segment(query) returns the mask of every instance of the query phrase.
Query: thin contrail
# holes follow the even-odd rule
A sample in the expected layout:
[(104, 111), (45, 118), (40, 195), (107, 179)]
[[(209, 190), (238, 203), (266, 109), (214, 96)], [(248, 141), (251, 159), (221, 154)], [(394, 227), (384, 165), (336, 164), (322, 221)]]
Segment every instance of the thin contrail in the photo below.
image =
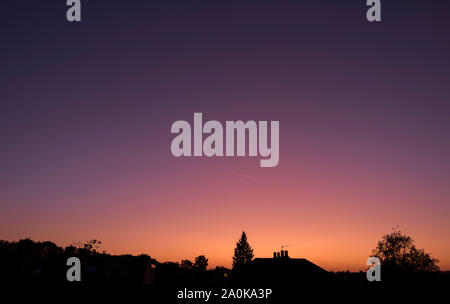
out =
[(242, 177), (253, 180), (258, 180), (257, 178), (253, 176), (240, 173), (236, 172), (232, 172), (232, 175), (234, 175)]

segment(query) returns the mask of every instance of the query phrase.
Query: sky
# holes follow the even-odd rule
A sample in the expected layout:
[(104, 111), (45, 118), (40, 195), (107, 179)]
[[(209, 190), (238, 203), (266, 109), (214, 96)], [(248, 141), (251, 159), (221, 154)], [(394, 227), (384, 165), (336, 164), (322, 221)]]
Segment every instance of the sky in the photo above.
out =
[[(234, 245), (244, 229), (257, 257), (270, 257), (285, 244), (291, 257), (306, 258), (328, 270), (365, 270), (365, 262), (381, 237), (395, 226), (415, 239), (416, 244), (440, 260), (441, 269), (450, 271), (450, 60), (450, 4), (446, 1), (382, 1), (382, 22), (367, 23), (365, 1), (246, 1), (82, 1), (82, 22), (67, 23), (65, 1), (6, 1), (0, 5), (0, 239), (15, 240), (30, 236), (33, 240), (49, 240), (63, 246), (95, 238), (103, 242), (101, 249), (113, 254), (148, 254), (160, 261), (178, 261), (205, 253), (211, 266), (231, 266)], [(260, 168), (259, 157), (174, 157), (171, 152), (171, 124), (179, 119), (193, 123), (193, 112), (202, 112), (204, 120), (280, 121), (280, 163), (274, 168)]]

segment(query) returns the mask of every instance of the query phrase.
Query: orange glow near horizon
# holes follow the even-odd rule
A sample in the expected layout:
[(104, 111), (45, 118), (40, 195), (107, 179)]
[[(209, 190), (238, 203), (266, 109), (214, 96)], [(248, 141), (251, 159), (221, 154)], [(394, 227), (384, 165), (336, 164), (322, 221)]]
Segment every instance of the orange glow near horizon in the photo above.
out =
[[(22, 218), (20, 226), (12, 221), (1, 221), (12, 231), (1, 229), (11, 240), (30, 236), (33, 240), (49, 240), (63, 246), (75, 242), (95, 238), (103, 241), (100, 249), (112, 254), (147, 254), (158, 260), (179, 262), (183, 259), (193, 259), (202, 253), (208, 257), (210, 267), (220, 266), (231, 267), (234, 246), (242, 231), (246, 231), (256, 257), (272, 257), (273, 251), (279, 251), (281, 245), (286, 245), (291, 257), (308, 259), (327, 270), (335, 271), (344, 270), (358, 271), (365, 268), (365, 262), (384, 233), (389, 233), (392, 227), (399, 223), (401, 230), (414, 238), (418, 247), (423, 248), (441, 261), (439, 265), (443, 271), (450, 269), (450, 246), (448, 242), (450, 227), (444, 216), (437, 217), (425, 208), (408, 209), (404, 206), (413, 206), (421, 199), (417, 193), (408, 197), (396, 190), (388, 194), (394, 199), (401, 194), (404, 200), (395, 206), (389, 204), (377, 205), (377, 201), (386, 199), (386, 193), (345, 190), (340, 186), (341, 181), (328, 185), (327, 189), (313, 186), (314, 180), (304, 181), (297, 186), (298, 177), (290, 176), (291, 183), (283, 182), (276, 175), (261, 171), (256, 175), (258, 168), (244, 176), (235, 173), (225, 166), (204, 170), (206, 178), (194, 178), (191, 174), (167, 175), (167, 179), (149, 187), (137, 184), (122, 185), (121, 191), (109, 191), (92, 193), (90, 198), (83, 198), (87, 203), (83, 210), (76, 208), (75, 201), (82, 198), (65, 199), (65, 205), (53, 210), (66, 215), (57, 219), (48, 217), (38, 210), (28, 214), (27, 218)], [(152, 206), (152, 197), (158, 197), (158, 209)], [(173, 192), (162, 185), (172, 184)], [(221, 172), (217, 176), (209, 175), (214, 172)]]

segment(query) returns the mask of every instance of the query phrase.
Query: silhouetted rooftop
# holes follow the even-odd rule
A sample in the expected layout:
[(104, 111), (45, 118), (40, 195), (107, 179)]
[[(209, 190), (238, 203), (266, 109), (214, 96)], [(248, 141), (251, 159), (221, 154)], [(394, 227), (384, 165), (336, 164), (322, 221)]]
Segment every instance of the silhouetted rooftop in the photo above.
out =
[(327, 273), (327, 271), (315, 264), (303, 258), (295, 258), (285, 257), (283, 258), (255, 258), (251, 263), (257, 267), (263, 267), (268, 270), (272, 268), (277, 268), (281, 270), (288, 270), (293, 272), (310, 273)]

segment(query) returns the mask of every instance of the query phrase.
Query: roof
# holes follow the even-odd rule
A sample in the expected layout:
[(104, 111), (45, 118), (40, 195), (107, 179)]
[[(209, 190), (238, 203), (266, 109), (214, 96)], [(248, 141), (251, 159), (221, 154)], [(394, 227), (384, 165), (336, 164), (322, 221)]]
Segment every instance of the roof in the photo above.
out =
[(289, 272), (306, 273), (327, 273), (327, 271), (315, 264), (306, 259), (300, 258), (255, 258), (252, 262), (253, 265), (257, 267), (263, 267), (267, 270), (274, 268), (281, 270), (288, 270)]
[(256, 285), (260, 284), (289, 285), (306, 282), (314, 282), (326, 280), (329, 278), (329, 274), (326, 270), (307, 260), (302, 258), (297, 258), (282, 257), (278, 258), (256, 258), (242, 268), (236, 276), (235, 279), (238, 283), (245, 282), (251, 282)]

